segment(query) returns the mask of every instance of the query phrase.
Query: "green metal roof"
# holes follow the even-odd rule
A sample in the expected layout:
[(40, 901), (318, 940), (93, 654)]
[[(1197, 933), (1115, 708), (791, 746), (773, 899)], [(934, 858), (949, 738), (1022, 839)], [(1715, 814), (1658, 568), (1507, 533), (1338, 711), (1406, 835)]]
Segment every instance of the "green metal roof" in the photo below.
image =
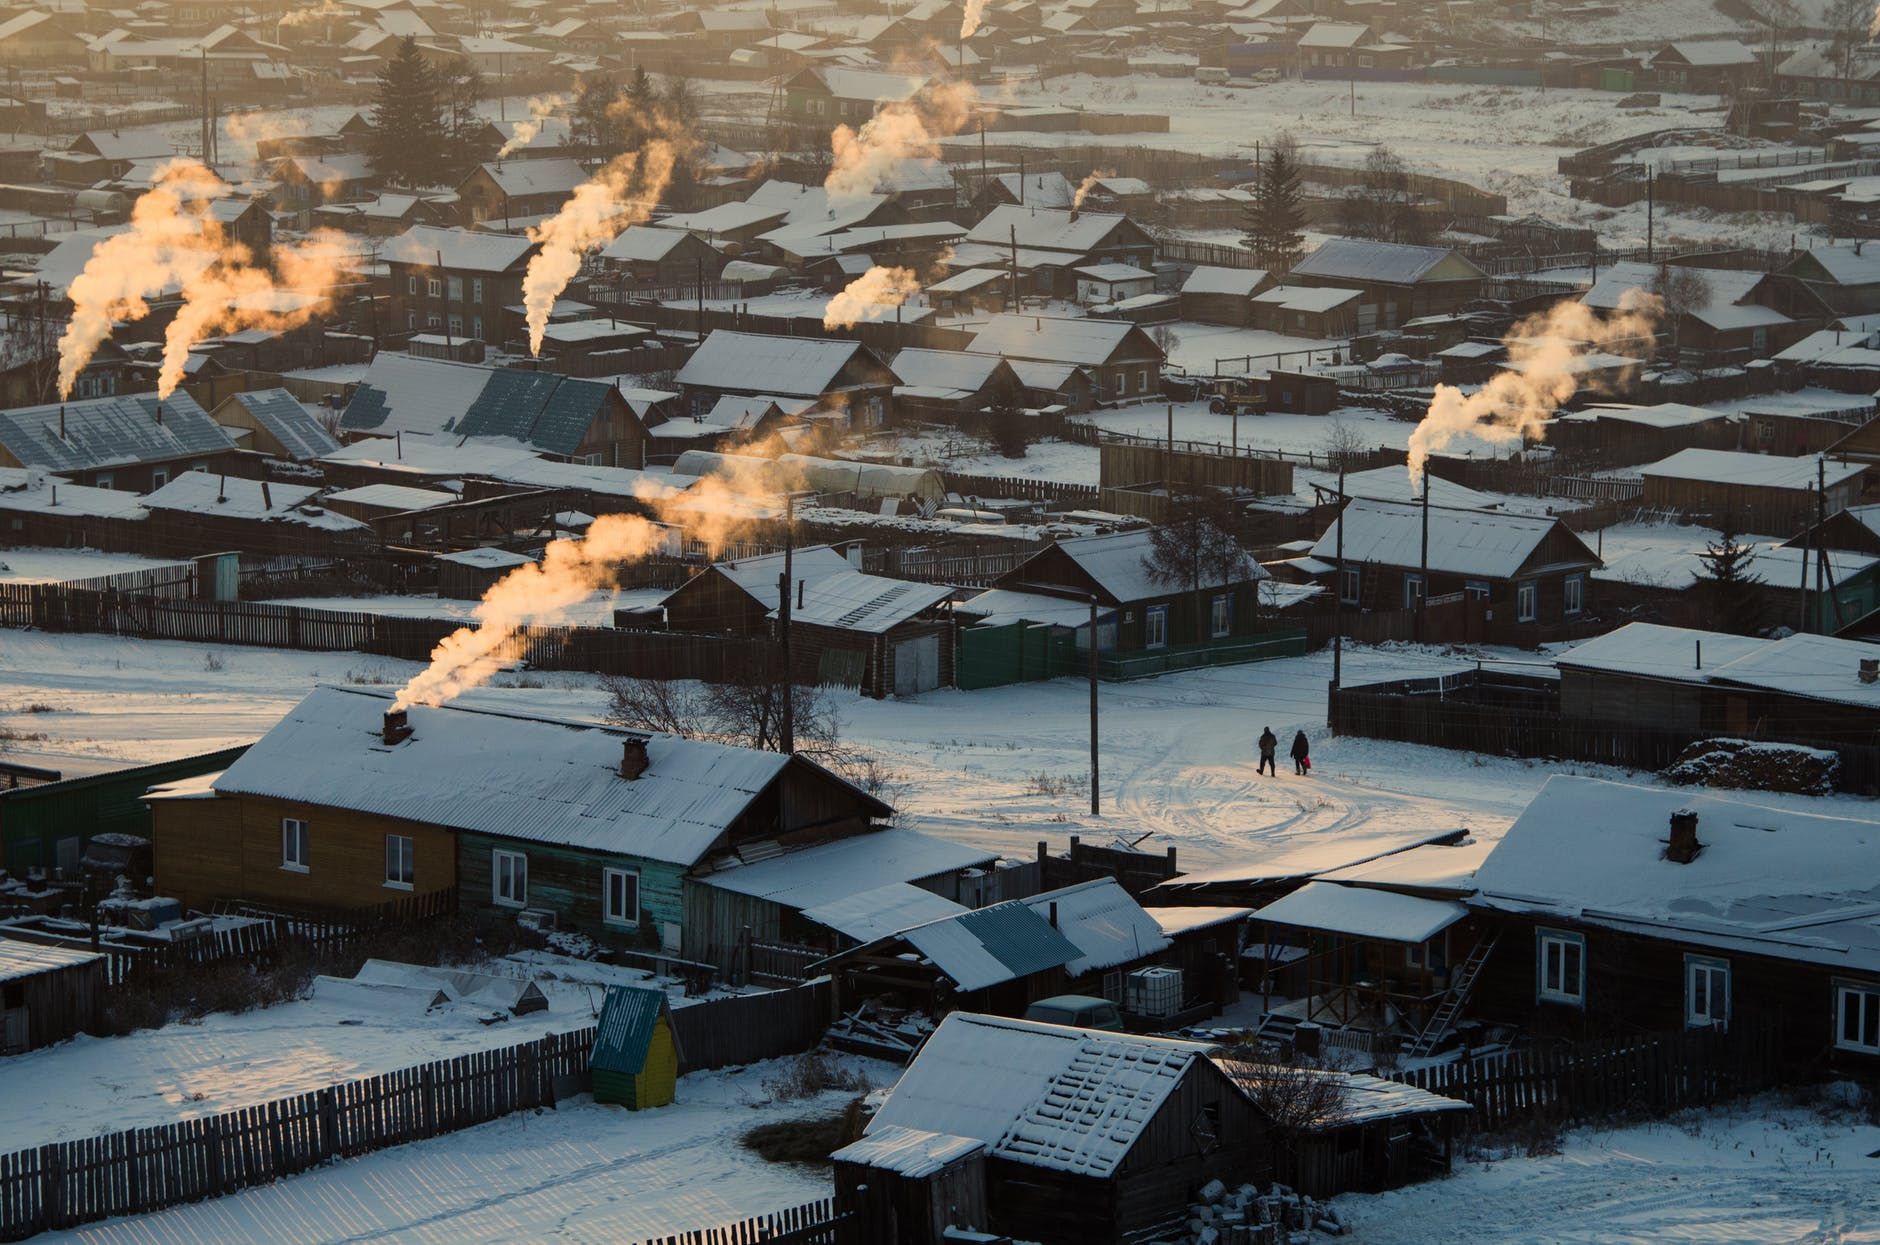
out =
[(667, 999), (663, 990), (650, 987), (609, 987), (598, 1024), (590, 1065), (593, 1070), (635, 1075), (643, 1069), (659, 1017), (667, 1011)]

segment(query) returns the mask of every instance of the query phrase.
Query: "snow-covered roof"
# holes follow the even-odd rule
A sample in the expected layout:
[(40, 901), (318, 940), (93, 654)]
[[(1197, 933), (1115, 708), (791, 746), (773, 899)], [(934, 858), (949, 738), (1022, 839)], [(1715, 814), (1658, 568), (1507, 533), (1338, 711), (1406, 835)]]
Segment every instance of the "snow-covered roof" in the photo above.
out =
[(310, 486), (266, 482), (199, 471), (184, 471), (141, 500), (150, 511), (185, 513), (211, 517), (290, 523), (330, 531), (363, 531), (367, 526), (355, 519), (325, 510), (316, 504), (318, 489)]
[[(1421, 488), (1414, 484), (1405, 468), (1393, 465), (1348, 474), (1343, 480), (1347, 496), (1408, 504), (1421, 502)], [(1431, 474), (1424, 476), (1433, 506), (1485, 511), (1500, 507), (1501, 500), (1491, 495), (1479, 492)]]
[[(1689, 588), (1707, 573), (1704, 561), (1705, 550), (1721, 535), (1712, 529), (1656, 523), (1620, 524), (1602, 531), (1605, 565), (1595, 568), (1592, 575), (1598, 580), (1674, 589)], [(1810, 567), (1821, 552), (1744, 537), (1739, 542), (1750, 550), (1750, 572), (1771, 585), (1797, 584), (1804, 563)], [(1838, 584), (1880, 562), (1874, 555), (1845, 550), (1824, 551), (1834, 581)]]
[[(1716, 317), (1716, 327), (1752, 327), (1758, 324), (1787, 323), (1787, 318), (1778, 315), (1773, 321), (1748, 314), (1753, 306), (1737, 307), (1766, 275), (1756, 271), (1712, 269), (1683, 270), (1701, 279), (1703, 300), (1691, 313), (1699, 318)], [(1635, 290), (1649, 290), (1662, 273), (1661, 266), (1635, 261), (1621, 261), (1602, 269), (1596, 282), (1580, 299), (1585, 305), (1601, 310), (1618, 310)]]
[[(1730, 485), (1803, 491), (1812, 491), (1818, 483), (1817, 458), (1813, 456), (1786, 457), (1745, 452), (1698, 448), (1686, 448), (1658, 462), (1637, 467), (1638, 474), (1646, 478), (1676, 479)], [(1830, 461), (1825, 465), (1825, 485), (1831, 487), (1863, 474), (1866, 464)]]
[(1319, 875), (1320, 880), (1396, 890), (1449, 892), (1460, 897), (1472, 893), (1474, 872), (1493, 845), (1492, 841), (1472, 838), (1460, 844), (1433, 843), (1365, 862), (1327, 871)]
[(1355, 239), (1329, 239), (1292, 268), (1291, 275), (1388, 284), (1413, 284), (1428, 276), (1439, 266), (1453, 260), (1461, 276), (1481, 276), (1480, 269), (1452, 249)]
[(263, 428), (277, 440), (292, 460), (304, 462), (338, 450), (339, 444), (315, 414), (284, 388), (249, 391), (233, 395), (233, 399)]
[(619, 262), (656, 262), (665, 258), (690, 236), (688, 231), (635, 224), (629, 227), (614, 238), (600, 253), (603, 259)]
[(887, 1124), (831, 1155), (832, 1161), (857, 1164), (894, 1172), (910, 1179), (925, 1179), (938, 1173), (951, 1164), (983, 1150), (987, 1143), (975, 1138), (965, 1138)]
[(1112, 878), (1100, 878), (1032, 896), (1024, 901), (1037, 915), (1042, 916), (1079, 949), (1079, 955), (1063, 967), (1071, 978), (1135, 961), (1167, 949), (1171, 944), (1153, 918)]
[(376, 483), (329, 493), (326, 500), (400, 512), (418, 511), (454, 503), (459, 500), (456, 494), (440, 490), (426, 489), (387, 483)]
[(859, 942), (873, 942), (904, 929), (969, 911), (961, 905), (940, 895), (907, 882), (891, 883), (852, 893), (802, 911), (806, 919), (828, 927)]
[(1837, 284), (1853, 286), (1880, 283), (1880, 246), (1875, 246), (1870, 242), (1863, 241), (1809, 248), (1805, 253), (1806, 260), (1819, 265), (1826, 275)]
[(784, 754), (659, 735), (647, 737), (648, 769), (632, 781), (619, 775), (623, 740), (638, 733), (450, 705), (409, 709), (412, 737), (389, 747), (381, 741), (382, 716), (392, 698), (376, 691), (320, 687), (311, 693), (216, 780), (217, 793), (258, 795), (319, 807), (336, 807), (414, 822), (587, 850), (633, 855), (690, 867), (711, 850), (735, 820), (789, 765), (806, 763)]
[[(1562, 669), (1637, 675), (1677, 681), (1707, 682), (1716, 668), (1770, 644), (1762, 638), (1633, 621), (1617, 629), (1585, 641), (1557, 655), (1555, 664)], [(1701, 645), (1703, 666), (1697, 665)]]
[(902, 930), (895, 936), (911, 945), (962, 993), (985, 989), (1066, 965), (1082, 955), (1079, 948), (1038, 913), (1015, 899)]
[(1427, 846), (1462, 841), (1467, 831), (1458, 829), (1445, 831), (1387, 832), (1359, 835), (1347, 834), (1328, 836), (1322, 841), (1298, 840), (1280, 845), (1266, 845), (1249, 849), (1247, 854), (1216, 865), (1189, 871), (1158, 884), (1150, 891), (1168, 893), (1222, 886), (1262, 886), (1278, 882), (1303, 880), (1378, 861)]
[(986, 866), (996, 860), (998, 854), (935, 836), (899, 828), (842, 838), (751, 863), (721, 868), (701, 879), (706, 885), (806, 911), (819, 910), (891, 883), (911, 883), (968, 868)]
[(1253, 908), (1197, 905), (1173, 907), (1145, 907), (1145, 911), (1163, 933), (1171, 938), (1188, 933), (1247, 920), (1253, 915)]
[[(1790, 811), (1722, 795), (1623, 784), (1575, 776), (1553, 776), (1518, 817), (1478, 870), (1476, 903), (1499, 910), (1563, 917), (1593, 924), (1675, 931), (1676, 940), (1866, 972), (1880, 970), (1880, 872), (1880, 821)], [(1686, 810), (1696, 813), (1700, 852), (1689, 864), (1665, 859), (1669, 817)]]
[(1307, 313), (1323, 313), (1335, 310), (1362, 297), (1360, 290), (1331, 286), (1320, 287), (1293, 285), (1279, 285), (1253, 295), (1253, 302), (1278, 306), (1285, 310)]
[(214, 454), (236, 448), (234, 440), (183, 390), (159, 401), (153, 393), (114, 396), (0, 411), (0, 445), (20, 466), (44, 468), (54, 472), (91, 470), (142, 462), (159, 462)]
[(964, 293), (993, 283), (1009, 275), (1004, 271), (992, 268), (966, 268), (926, 287), (926, 294), (953, 294)]
[[(1076, 628), (1086, 626), (1089, 620), (1089, 607), (1086, 602), (1043, 594), (996, 588), (980, 593), (956, 606), (957, 613), (981, 616), (981, 626), (999, 626), (1020, 622)], [(1105, 615), (1112, 611), (1102, 610)]]
[(967, 232), (967, 240), (1002, 247), (1019, 246), (1081, 255), (1101, 244), (1128, 217), (1112, 213), (1076, 212), (1066, 209), (1039, 207), (1029, 204), (999, 204)]
[(1017, 1163), (1099, 1178), (1114, 1175), (1164, 1102), (1209, 1048), (1202, 1043), (1085, 1030), (955, 1011), (932, 1033), (865, 1131), (871, 1137), (889, 1128), (909, 1128), (982, 1140), (994, 1154)]
[[(1557, 518), (1455, 509), (1433, 505), (1428, 508), (1428, 566), (1432, 572), (1506, 579), (1520, 571), (1556, 529), (1566, 530)], [(1312, 556), (1329, 560), (1339, 556), (1338, 528), (1344, 526), (1343, 556), (1346, 563), (1372, 563), (1403, 568), (1422, 565), (1423, 506), (1354, 498), (1313, 547)], [(1597, 564), (1598, 558), (1588, 548), (1584, 560)]]
[(613, 391), (605, 382), (524, 369), (502, 368), (382, 351), (375, 356), (348, 403), (340, 422), (347, 431), (385, 438), (395, 434), (499, 438), (552, 453), (572, 454), (581, 446), (591, 425), (605, 412)]
[[(1153, 554), (1153, 530), (1147, 528), (1059, 541), (1056, 547), (1073, 560), (1116, 602), (1125, 603), (1169, 595), (1174, 589), (1151, 570), (1150, 561)], [(1242, 559), (1239, 576), (1221, 573), (1219, 568), (1209, 568), (1201, 587), (1205, 589), (1258, 580), (1266, 577), (1266, 572), (1248, 555)], [(1185, 591), (1193, 586), (1184, 581), (1181, 587)]]
[(102, 954), (73, 947), (41, 945), (0, 936), (0, 981), (14, 981), (43, 973), (54, 972), (105, 959)]
[(797, 397), (820, 397), (830, 389), (862, 347), (858, 342), (755, 334), (720, 329), (712, 331), (679, 371), (675, 380), (681, 385)]
[(1321, 1131), (1348, 1127), (1378, 1120), (1397, 1119), (1418, 1115), (1469, 1111), (1474, 1108), (1468, 1102), (1435, 1094), (1408, 1084), (1361, 1073), (1314, 1069), (1312, 1075), (1337, 1079), (1341, 1084), (1337, 1109), (1333, 1117), (1307, 1131)]
[(1153, 281), (1155, 275), (1131, 264), (1112, 262), (1078, 267), (1075, 271), (1079, 276), (1102, 282), (1114, 282), (1148, 280)]
[(1075, 197), (1075, 188), (1063, 173), (1053, 171), (1045, 173), (1005, 173), (995, 175), (993, 180), (1015, 200), (1021, 200), (1024, 208), (1068, 208)]
[(790, 612), (793, 624), (815, 625), (874, 634), (884, 633), (949, 599), (953, 591), (948, 585), (893, 579), (850, 569), (803, 582)]
[(1752, 66), (1759, 63), (1755, 52), (1733, 38), (1702, 41), (1674, 41), (1652, 57), (1653, 62), (1670, 51), (1692, 67)]
[(1567, 422), (1617, 421), (1661, 429), (1677, 428), (1732, 418), (1729, 412), (1673, 402), (1665, 402), (1648, 406), (1638, 405), (1602, 404), (1559, 415), (1557, 419)]
[(999, 355), (1012, 359), (1027, 359), (1083, 365), (1104, 365), (1131, 334), (1141, 332), (1139, 327), (1128, 321), (1085, 318), (1057, 318), (1005, 313), (995, 316), (978, 331), (966, 348), (970, 352)]
[(435, 554), (435, 560), (483, 570), (500, 570), (532, 564), (538, 560), (527, 554), (494, 547), (476, 547), (464, 550)]
[(1313, 24), (1300, 38), (1297, 47), (1306, 48), (1351, 49), (1370, 39), (1371, 31), (1367, 25), (1360, 23), (1342, 23), (1321, 21)]
[(384, 261), (435, 267), (441, 262), (443, 269), (495, 273), (504, 273), (521, 265), (535, 250), (536, 244), (525, 236), (414, 224), (403, 233), (387, 241), (380, 255)]
[(126, 491), (77, 485), (37, 468), (29, 469), (0, 467), (0, 511), (40, 513), (50, 515), (70, 515), (76, 518), (110, 517), (136, 520), (148, 516), (137, 494)]
[(1002, 361), (997, 356), (958, 351), (910, 347), (900, 350), (894, 357), (890, 367), (902, 385), (965, 392), (976, 392), (988, 383)]
[(1421, 944), (1468, 915), (1462, 903), (1314, 880), (1254, 913), (1259, 921), (1342, 934), (1352, 937)]
[(1860, 660), (1880, 657), (1880, 646), (1865, 642), (1809, 633), (1797, 633), (1768, 643), (1714, 666), (1709, 677), (1716, 683), (1759, 688), (1776, 693), (1850, 705), (1880, 713), (1880, 683), (1861, 683), (1857, 677)]
[(1218, 267), (1204, 265), (1195, 267), (1179, 290), (1183, 294), (1206, 295), (1223, 295), (1237, 297), (1251, 297), (1259, 286), (1269, 278), (1267, 270)]

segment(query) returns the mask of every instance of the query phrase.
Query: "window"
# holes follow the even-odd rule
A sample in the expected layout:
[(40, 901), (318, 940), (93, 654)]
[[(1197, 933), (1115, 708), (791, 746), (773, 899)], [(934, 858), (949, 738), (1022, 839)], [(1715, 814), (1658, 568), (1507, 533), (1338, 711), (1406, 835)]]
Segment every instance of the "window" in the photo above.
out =
[(481, 316), (473, 316), (471, 323), (471, 334), (473, 338), (480, 341), (483, 340), (483, 321)]
[(1533, 582), (1518, 584), (1516, 593), (1517, 613), (1517, 622), (1533, 622), (1537, 620), (1537, 587)]
[(473, 278), (471, 282), (472, 297), (472, 301), (481, 304), (484, 300), (484, 283), (482, 278)]
[(602, 900), (603, 918), (606, 923), (621, 925), (637, 925), (639, 921), (639, 874), (631, 870), (616, 868), (605, 868), (602, 872)]
[(440, 296), (442, 292), (442, 283), (440, 279), (436, 278), (427, 278), (426, 288), (428, 296), (435, 298)]
[(527, 904), (527, 857), (522, 853), (499, 850), (493, 850), (492, 855), (492, 896), (495, 903), (505, 906), (521, 907)]
[(192, 464), (190, 471), (207, 473), (209, 465), (205, 462), (199, 462)]
[(387, 834), (385, 838), (385, 886), (397, 889), (412, 890), (414, 879), (414, 863), (413, 840), (410, 836)]
[(1229, 635), (1232, 628), (1232, 598), (1230, 594), (1215, 594), (1210, 601), (1210, 632), (1212, 637), (1221, 638)]
[(415, 312), (408, 311), (406, 317), (408, 330), (415, 330), (417, 326), (417, 320)]
[(1686, 984), (1685, 997), (1685, 1023), (1688, 1028), (1726, 1028), (1729, 1020), (1730, 973), (1728, 961), (1706, 957), (1687, 955), (1685, 959)]
[(94, 482), (94, 486), (101, 489), (110, 490), (114, 488), (114, 476), (108, 472), (97, 476)]
[(436, 329), (442, 327), (442, 318), (438, 315), (433, 314), (427, 317), (427, 328), (432, 329)]
[(1164, 648), (1168, 642), (1168, 605), (1157, 605), (1148, 608), (1145, 612), (1144, 631), (1144, 648)]
[(154, 468), (151, 473), (151, 486), (152, 490), (160, 489), (169, 482), (169, 471), (165, 468)]
[(282, 869), (308, 873), (310, 866), (309, 825), (304, 819), (284, 818), (282, 822)]
[(1347, 604), (1357, 604), (1360, 598), (1361, 572), (1355, 568), (1347, 568), (1342, 571), (1341, 580), (1340, 600)]
[(1835, 1044), (1838, 1048), (1880, 1054), (1880, 987), (1848, 985), (1836, 985), (1838, 1019)]
[(1410, 944), (1405, 947), (1405, 962), (1408, 967), (1415, 969), (1422, 969), (1429, 966), (1429, 959), (1426, 944)]
[(1465, 584), (1465, 590), (1472, 598), (1485, 599), (1491, 595), (1491, 589), (1489, 583), (1483, 580), (1468, 580)]
[(410, 295), (416, 295), (418, 291), (418, 278), (414, 275), (409, 275), (407, 279), (407, 293)]
[(1421, 575), (1415, 574), (1408, 574), (1404, 577), (1403, 596), (1403, 607), (1407, 609), (1417, 607), (1425, 595), (1424, 581)]
[(1138, 391), (1144, 393), (1148, 392), (1149, 388), (1149, 372), (1145, 369), (1141, 369), (1137, 375), (1137, 383)]
[(1564, 613), (1569, 616), (1574, 616), (1583, 612), (1584, 576), (1574, 575), (1566, 578), (1563, 582)]
[(462, 337), (462, 318), (458, 315), (451, 315), (448, 319), (449, 331), (454, 337)]
[(461, 302), (463, 295), (463, 282), (461, 278), (453, 276), (448, 279), (449, 297), (452, 302)]
[(1537, 996), (1539, 1000), (1583, 1006), (1585, 997), (1584, 941), (1580, 935), (1542, 928), (1537, 930), (1538, 962)]

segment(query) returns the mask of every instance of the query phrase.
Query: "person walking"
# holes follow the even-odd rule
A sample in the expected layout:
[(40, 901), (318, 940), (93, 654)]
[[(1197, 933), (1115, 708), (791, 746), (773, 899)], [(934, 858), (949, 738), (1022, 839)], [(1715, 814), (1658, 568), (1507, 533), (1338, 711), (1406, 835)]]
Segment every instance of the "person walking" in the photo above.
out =
[(1290, 754), (1295, 763), (1297, 774), (1302, 775), (1307, 774), (1310, 768), (1309, 745), (1306, 734), (1301, 729), (1296, 734), (1290, 750)]
[(1276, 777), (1276, 760), (1277, 738), (1269, 727), (1265, 728), (1258, 740), (1259, 763), (1257, 773), (1269, 773)]

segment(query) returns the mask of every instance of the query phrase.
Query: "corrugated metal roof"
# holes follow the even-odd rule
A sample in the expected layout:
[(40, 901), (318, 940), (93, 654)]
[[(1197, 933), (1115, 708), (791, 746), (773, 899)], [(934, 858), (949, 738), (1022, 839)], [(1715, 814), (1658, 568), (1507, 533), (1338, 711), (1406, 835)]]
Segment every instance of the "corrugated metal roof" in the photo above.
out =
[(213, 454), (237, 448), (233, 440), (186, 392), (178, 391), (159, 404), (154, 394), (124, 395), (22, 408), (0, 414), (0, 444), (25, 467), (43, 467), (52, 471), (76, 471)]
[(340, 445), (314, 415), (285, 389), (276, 388), (237, 394), (235, 399), (272, 435), (280, 442), (290, 457), (296, 461), (308, 461), (339, 450)]
[(1357, 239), (1330, 239), (1291, 269), (1291, 277), (1307, 275), (1364, 282), (1412, 285), (1457, 252), (1449, 249)]
[(982, 989), (1070, 963), (1080, 955), (1079, 948), (1023, 902), (1009, 901), (907, 930), (900, 935), (913, 945), (962, 991)]
[(375, 357), (341, 417), (341, 427), (353, 431), (504, 438), (556, 454), (574, 454), (609, 399), (609, 384), (523, 369), (497, 368), (383, 352)]
[(864, 1165), (890, 1171), (911, 1179), (922, 1179), (936, 1174), (952, 1163), (982, 1151), (986, 1143), (976, 1138), (966, 1138), (887, 1124), (830, 1156), (835, 1161)]
[[(1551, 517), (1452, 509), (1432, 505), (1428, 512), (1428, 567), (1432, 572), (1506, 578), (1515, 575), (1561, 522)], [(1402, 568), (1421, 565), (1423, 509), (1417, 505), (1357, 498), (1348, 503), (1341, 516), (1312, 548), (1312, 556), (1332, 560), (1339, 552), (1338, 529), (1345, 526), (1343, 557), (1347, 564), (1371, 563)], [(1598, 563), (1589, 548), (1586, 561)]]
[(75, 948), (39, 945), (0, 936), (0, 981), (13, 980), (62, 969), (104, 958), (100, 954)]
[(679, 384), (714, 389), (802, 397), (820, 397), (832, 387), (846, 365), (862, 347), (857, 342), (766, 335), (714, 330), (681, 368), (676, 379)]
[(591, 1067), (596, 1070), (634, 1075), (642, 1070), (659, 1018), (669, 1006), (664, 991), (656, 988), (628, 986), (615, 986), (608, 989), (597, 1027), (595, 1042), (591, 1056)]

